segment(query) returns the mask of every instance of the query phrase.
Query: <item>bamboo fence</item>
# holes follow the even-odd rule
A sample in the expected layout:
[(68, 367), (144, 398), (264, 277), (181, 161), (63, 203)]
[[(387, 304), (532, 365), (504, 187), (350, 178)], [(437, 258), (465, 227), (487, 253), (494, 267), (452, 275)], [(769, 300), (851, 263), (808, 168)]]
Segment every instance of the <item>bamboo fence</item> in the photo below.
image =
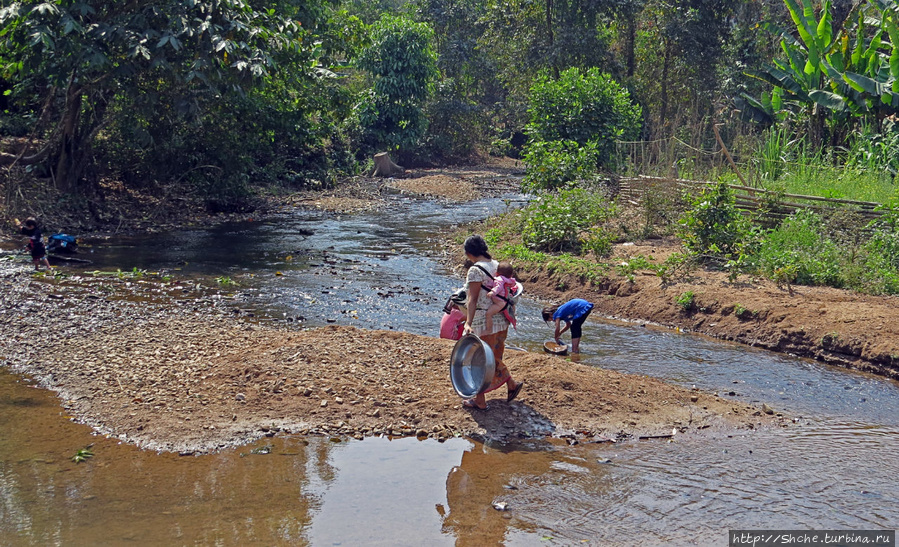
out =
[[(736, 206), (745, 212), (756, 212), (767, 206), (769, 216), (785, 217), (801, 209), (806, 209), (821, 213), (841, 209), (850, 210), (867, 219), (879, 218), (883, 212), (876, 210), (880, 203), (772, 192), (762, 189), (747, 186), (727, 184), (734, 193)], [(708, 187), (717, 185), (717, 182), (691, 180), (669, 177), (642, 176), (620, 178), (619, 199), (623, 199), (634, 205), (640, 205), (648, 194), (673, 197), (685, 192), (695, 194)]]

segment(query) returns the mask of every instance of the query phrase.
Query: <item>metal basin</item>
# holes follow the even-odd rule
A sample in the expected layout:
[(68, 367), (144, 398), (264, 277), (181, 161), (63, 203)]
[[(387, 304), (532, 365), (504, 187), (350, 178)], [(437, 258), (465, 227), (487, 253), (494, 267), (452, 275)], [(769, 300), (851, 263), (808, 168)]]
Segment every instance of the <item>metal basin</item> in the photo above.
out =
[(494, 376), (495, 368), (495, 359), (492, 349), (476, 335), (468, 334), (457, 341), (453, 349), (450, 362), (450, 373), (452, 385), (457, 393), (462, 397), (469, 398), (486, 391), (490, 385)]

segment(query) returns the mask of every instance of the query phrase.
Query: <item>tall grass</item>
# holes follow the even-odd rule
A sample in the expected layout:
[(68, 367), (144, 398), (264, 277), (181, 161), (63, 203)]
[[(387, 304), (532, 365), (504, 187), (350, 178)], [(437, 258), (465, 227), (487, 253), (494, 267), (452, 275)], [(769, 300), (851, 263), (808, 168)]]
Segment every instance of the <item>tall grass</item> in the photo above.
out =
[[(864, 129), (852, 135), (843, 146), (825, 151), (811, 145), (803, 135), (797, 136), (786, 127), (773, 127), (759, 135), (741, 135), (731, 146), (743, 179), (747, 183), (762, 188), (785, 193), (883, 203), (899, 203), (899, 184), (893, 179), (899, 172), (899, 123), (896, 128), (886, 127), (882, 133)], [(712, 153), (710, 149), (699, 149), (675, 138), (670, 138), (651, 142), (619, 143), (619, 165), (623, 176), (648, 175), (710, 181), (722, 181), (732, 184), (742, 184), (741, 180), (725, 160), (721, 152)]]
[(790, 139), (786, 129), (778, 127), (767, 130), (759, 143), (748, 166), (753, 179), (765, 189), (795, 194), (884, 203), (890, 202), (897, 197), (897, 187), (889, 165), (893, 162), (891, 148), (870, 134), (860, 133), (853, 137), (846, 148), (826, 153), (821, 149), (810, 146), (804, 137)]

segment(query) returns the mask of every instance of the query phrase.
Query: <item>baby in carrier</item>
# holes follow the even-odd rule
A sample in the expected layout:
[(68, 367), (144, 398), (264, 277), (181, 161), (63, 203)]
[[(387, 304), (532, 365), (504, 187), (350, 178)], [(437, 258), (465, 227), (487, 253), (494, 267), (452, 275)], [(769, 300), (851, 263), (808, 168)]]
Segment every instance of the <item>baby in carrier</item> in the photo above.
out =
[(488, 294), (493, 303), (486, 309), (485, 324), (487, 332), (491, 332), (493, 327), (493, 316), (501, 312), (512, 325), (517, 328), (515, 318), (511, 308), (513, 303), (511, 299), (514, 294), (517, 282), (514, 278), (514, 272), (510, 262), (500, 262), (497, 268), (496, 275), (493, 279), (493, 284)]

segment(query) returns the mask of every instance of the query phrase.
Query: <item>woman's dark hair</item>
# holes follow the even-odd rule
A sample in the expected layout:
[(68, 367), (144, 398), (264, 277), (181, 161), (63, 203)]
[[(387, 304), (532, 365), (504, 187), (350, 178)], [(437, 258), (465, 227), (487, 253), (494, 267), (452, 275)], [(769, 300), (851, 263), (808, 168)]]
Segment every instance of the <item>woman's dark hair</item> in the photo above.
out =
[(489, 253), (487, 244), (481, 235), (472, 235), (465, 240), (464, 247), (464, 251), (469, 254), (475, 257), (481, 256), (492, 260), (492, 257)]
[(555, 312), (557, 311), (559, 306), (548, 306), (543, 308), (542, 313), (543, 321), (547, 322), (551, 321)]

